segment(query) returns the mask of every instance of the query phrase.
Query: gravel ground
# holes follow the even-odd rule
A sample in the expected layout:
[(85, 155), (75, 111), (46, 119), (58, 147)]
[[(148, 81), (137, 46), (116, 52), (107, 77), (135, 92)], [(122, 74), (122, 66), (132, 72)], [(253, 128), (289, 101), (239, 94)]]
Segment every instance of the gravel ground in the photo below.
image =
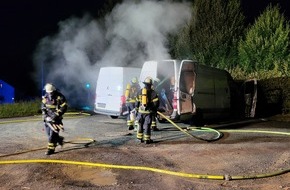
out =
[[(135, 132), (127, 130), (125, 119), (111, 119), (104, 115), (82, 116), (73, 116), (69, 115), (64, 118), (65, 132), (61, 133), (67, 142), (63, 147), (57, 147), (56, 154), (48, 156), (44, 154), (47, 142), (40, 116), (21, 118), (16, 118), (12, 120), (0, 120), (1, 131), (0, 136), (0, 189), (106, 189), (118, 189), (122, 190), (133, 189), (166, 189), (170, 190), (179, 189), (193, 190), (241, 189), (290, 190), (290, 141), (290, 122), (279, 117), (274, 117), (263, 121), (255, 120), (233, 124), (207, 126), (221, 131), (223, 135), (219, 140), (211, 142), (203, 141), (187, 135), (169, 124), (159, 124), (160, 131), (152, 132), (154, 143), (146, 145), (137, 141)], [(221, 176), (241, 177), (240, 180), (215, 179)], [(21, 164), (6, 164), (5, 161), (15, 161), (29, 161), (29, 163)], [(52, 161), (62, 161), (66, 163), (38, 163), (37, 161)], [(273, 134), (263, 133), (263, 131), (280, 132), (280, 134)], [(282, 170), (288, 170), (282, 174), (272, 174)], [(179, 123), (178, 126), (186, 129), (187, 125)], [(87, 146), (84, 145), (92, 140), (96, 140)], [(77, 164), (68, 163), (68, 161), (77, 161)], [(195, 136), (195, 131), (188, 131)], [(288, 133), (281, 136), (281, 132)], [(79, 165), (84, 162), (88, 165)], [(206, 179), (198, 179), (202, 176)], [(268, 177), (264, 175), (273, 175)]]

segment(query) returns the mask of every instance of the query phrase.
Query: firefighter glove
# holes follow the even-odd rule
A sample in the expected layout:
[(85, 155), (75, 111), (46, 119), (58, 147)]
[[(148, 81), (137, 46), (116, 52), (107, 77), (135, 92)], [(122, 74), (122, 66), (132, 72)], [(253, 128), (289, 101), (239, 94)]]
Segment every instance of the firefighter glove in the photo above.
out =
[(45, 118), (46, 123), (47, 122), (53, 122), (53, 119), (51, 117), (47, 116)]
[(50, 116), (52, 119), (53, 120), (57, 119), (59, 116), (59, 114), (55, 112), (52, 112), (50, 115)]

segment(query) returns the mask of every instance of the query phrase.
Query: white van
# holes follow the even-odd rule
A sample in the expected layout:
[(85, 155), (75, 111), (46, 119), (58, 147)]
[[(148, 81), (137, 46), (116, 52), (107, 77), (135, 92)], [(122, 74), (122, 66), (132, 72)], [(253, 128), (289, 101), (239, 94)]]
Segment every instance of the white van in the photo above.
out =
[(101, 67), (98, 77), (96, 88), (94, 108), (94, 112), (97, 113), (107, 115), (112, 117), (110, 118), (116, 118), (126, 115), (126, 107), (125, 103), (126, 103), (124, 95), (125, 94), (126, 86), (130, 82), (133, 77), (139, 77), (141, 69), (132, 67)]
[[(235, 82), (227, 71), (198, 64), (197, 62), (190, 60), (164, 60), (162, 61), (148, 61), (144, 63), (140, 75), (140, 81), (142, 81), (148, 76), (149, 76), (160, 81), (155, 88), (159, 95), (160, 102), (159, 111), (165, 115), (165, 116), (174, 121), (186, 121), (193, 120), (196, 124), (204, 119), (226, 118), (230, 116), (231, 110), (231, 91), (230, 87)], [(164, 121), (164, 117), (158, 116), (160, 122)]]

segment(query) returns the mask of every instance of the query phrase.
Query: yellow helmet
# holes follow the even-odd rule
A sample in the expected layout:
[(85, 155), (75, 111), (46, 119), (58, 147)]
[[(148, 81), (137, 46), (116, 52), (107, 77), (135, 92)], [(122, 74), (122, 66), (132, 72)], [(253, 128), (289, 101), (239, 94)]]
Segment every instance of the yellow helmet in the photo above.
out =
[(137, 77), (133, 77), (131, 81), (133, 85), (134, 84), (139, 82), (138, 81)]
[(153, 81), (151, 77), (146, 77), (143, 83), (146, 84), (152, 85), (153, 82), (151, 81)]
[(49, 83), (47, 83), (44, 88), (44, 89), (46, 92), (47, 93), (51, 93), (56, 90), (55, 86), (53, 84)]

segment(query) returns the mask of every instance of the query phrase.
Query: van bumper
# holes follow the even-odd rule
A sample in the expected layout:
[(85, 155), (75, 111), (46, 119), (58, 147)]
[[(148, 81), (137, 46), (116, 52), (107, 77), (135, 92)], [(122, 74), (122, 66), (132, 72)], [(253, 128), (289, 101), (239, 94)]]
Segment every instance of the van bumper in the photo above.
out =
[(126, 111), (122, 111), (122, 113), (118, 111), (110, 110), (106, 110), (102, 109), (94, 108), (94, 112), (99, 114), (113, 116), (125, 116)]

